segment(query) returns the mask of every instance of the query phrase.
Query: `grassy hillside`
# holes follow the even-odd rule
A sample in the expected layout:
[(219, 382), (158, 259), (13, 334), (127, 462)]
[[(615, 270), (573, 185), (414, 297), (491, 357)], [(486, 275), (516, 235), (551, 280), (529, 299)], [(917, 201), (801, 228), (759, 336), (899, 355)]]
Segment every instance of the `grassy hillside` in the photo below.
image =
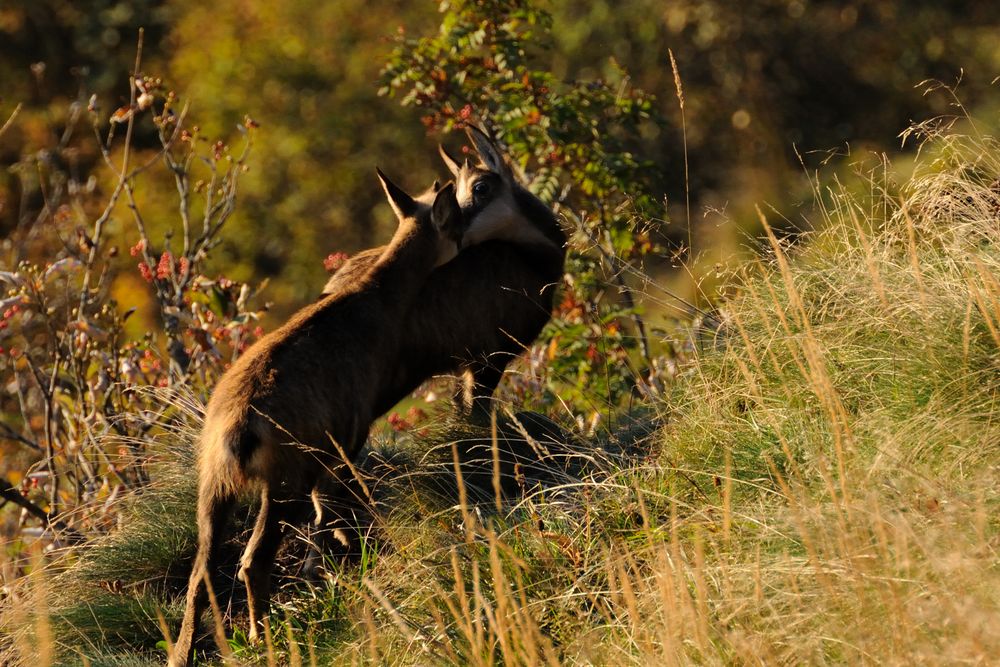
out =
[[(569, 437), (544, 420), (508, 410), (494, 439), (490, 429), (451, 425), (375, 443), (360, 467), (376, 511), (361, 563), (331, 564), (327, 577), (308, 584), (296, 569), (302, 545), (290, 548), (266, 647), (247, 647), (240, 634), (222, 646), (222, 655), (260, 664), (884, 664), (987, 664), (1000, 654), (1000, 153), (992, 138), (949, 135), (925, 143), (913, 175), (894, 187), (891, 174), (879, 174), (863, 197), (839, 189), (816, 193), (826, 213), (792, 248), (767, 231), (771, 260), (743, 266), (717, 329), (701, 332), (698, 351), (662, 396), (615, 418), (613, 436)], [(187, 450), (197, 420), (193, 413), (163, 443), (157, 484), (133, 499), (122, 529), (59, 567), (36, 572), (4, 615), (7, 661), (38, 665), (35, 655), (70, 664), (152, 664), (163, 660), (161, 627), (176, 629), (186, 565), (193, 545), (191, 476)], [(239, 627), (244, 621), (239, 599), (220, 589), (221, 611)]]

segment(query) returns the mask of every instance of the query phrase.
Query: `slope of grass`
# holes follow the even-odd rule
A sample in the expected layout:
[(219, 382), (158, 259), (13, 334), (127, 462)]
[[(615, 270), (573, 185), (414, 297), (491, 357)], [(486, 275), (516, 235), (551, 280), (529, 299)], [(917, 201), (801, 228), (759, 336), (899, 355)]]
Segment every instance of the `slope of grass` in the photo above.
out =
[[(506, 421), (495, 443), (489, 429), (449, 429), (375, 448), (363, 464), (377, 512), (361, 565), (333, 565), (322, 583), (287, 585), (277, 598), (267, 647), (248, 647), (236, 636), (229, 646), (239, 661), (332, 664), (817, 664), (986, 664), (1000, 654), (1000, 169), (996, 142), (949, 135), (926, 145), (916, 173), (897, 190), (856, 197), (840, 189), (822, 193), (826, 218), (815, 233), (789, 249), (770, 234), (771, 260), (742, 269), (739, 290), (722, 310), (723, 325), (642, 421), (615, 437), (571, 442), (537, 419), (519, 428)], [(176, 628), (179, 587), (191, 541), (182, 480), (145, 493), (130, 524), (52, 577), (37, 578), (42, 594), (6, 613), (7, 624), (35, 631), (14, 632), (9, 657), (40, 647), (73, 662), (83, 653), (95, 664), (139, 664), (158, 660), (159, 612)]]
[(665, 662), (985, 662), (1000, 649), (1000, 570), (997, 559), (1000, 350), (1000, 233), (995, 146), (954, 137), (938, 139), (898, 198), (890, 192), (860, 200), (842, 191), (827, 192), (823, 229), (789, 252), (771, 236), (773, 262), (745, 268), (740, 293), (724, 307), (725, 323), (713, 343), (660, 404), (665, 423), (659, 432), (655, 460), (624, 465), (619, 459), (557, 490), (539, 491), (502, 512), (502, 519), (464, 515), (461, 508), (441, 509), (452, 530), (433, 517), (391, 539), (398, 549), (379, 560), (349, 604), (355, 636), (351, 646), (319, 645), (326, 658), (344, 660), (366, 650), (374, 661), (484, 663), (591, 662), (607, 664)]

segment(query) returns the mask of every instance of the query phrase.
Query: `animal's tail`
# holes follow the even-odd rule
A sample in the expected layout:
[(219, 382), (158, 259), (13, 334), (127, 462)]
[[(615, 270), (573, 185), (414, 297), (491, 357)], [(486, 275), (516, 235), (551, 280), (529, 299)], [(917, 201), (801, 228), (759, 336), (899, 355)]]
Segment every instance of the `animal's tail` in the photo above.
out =
[(206, 581), (217, 568), (219, 553), (228, 519), (235, 499), (236, 479), (239, 475), (236, 464), (228, 450), (220, 451), (209, 442), (203, 441), (203, 449), (199, 463), (199, 482), (197, 511), (198, 543), (197, 551), (188, 585), (185, 614), (181, 628), (168, 663), (172, 667), (186, 667), (192, 661), (194, 640), (198, 632), (200, 618), (208, 601)]

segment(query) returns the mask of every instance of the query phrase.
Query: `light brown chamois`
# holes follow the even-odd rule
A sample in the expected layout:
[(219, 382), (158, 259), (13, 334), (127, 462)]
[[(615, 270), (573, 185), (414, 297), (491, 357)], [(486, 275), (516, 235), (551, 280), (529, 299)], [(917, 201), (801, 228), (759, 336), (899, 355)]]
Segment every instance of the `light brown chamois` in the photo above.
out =
[(189, 664), (199, 621), (207, 603), (206, 580), (215, 572), (224, 530), (236, 498), (245, 490), (260, 489), (261, 508), (240, 562), (239, 577), (246, 584), (252, 641), (257, 638), (268, 610), (271, 567), (282, 539), (283, 523), (301, 521), (311, 508), (311, 495), (330, 482), (331, 471), (344, 468), (334, 441), (352, 458), (364, 444), (372, 421), (378, 416), (381, 387), (392, 380), (399, 347), (408, 333), (403, 323), (411, 309), (419, 309), (419, 289), (431, 270), (456, 256), (464, 227), (452, 183), (439, 190), (430, 205), (414, 200), (379, 173), (379, 177), (400, 223), (395, 235), (365, 275), (295, 314), (285, 325), (260, 339), (222, 376), (208, 404), (198, 452), (198, 547), (189, 582), (184, 620), (169, 663), (175, 666)]
[[(468, 130), (481, 162), (477, 165), (456, 162), (442, 147), (441, 154), (454, 177), (467, 228), (464, 247), (486, 238), (498, 238), (465, 249), (455, 260), (434, 270), (423, 284), (417, 301), (422, 305), (410, 311), (402, 325), (409, 335), (402, 343), (393, 381), (381, 386), (378, 412), (385, 412), (432, 375), (457, 372), (464, 376), (458, 397), (459, 407), (481, 418), (488, 413), (490, 399), (508, 364), (534, 341), (550, 318), (555, 290), (563, 274), (566, 237), (549, 208), (518, 183), (505, 156), (481, 130)], [(384, 248), (375, 248), (355, 255), (330, 278), (323, 293), (330, 294), (366, 275)], [(434, 188), (419, 197), (424, 200), (434, 197)]]

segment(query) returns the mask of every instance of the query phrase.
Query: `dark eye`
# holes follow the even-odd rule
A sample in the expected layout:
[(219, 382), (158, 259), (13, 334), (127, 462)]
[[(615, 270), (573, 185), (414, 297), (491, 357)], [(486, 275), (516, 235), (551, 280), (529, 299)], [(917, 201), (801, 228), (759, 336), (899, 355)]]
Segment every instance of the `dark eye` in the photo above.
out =
[(482, 198), (486, 197), (489, 193), (491, 188), (489, 183), (485, 181), (479, 181), (473, 185), (472, 190), (473, 196), (477, 198)]

